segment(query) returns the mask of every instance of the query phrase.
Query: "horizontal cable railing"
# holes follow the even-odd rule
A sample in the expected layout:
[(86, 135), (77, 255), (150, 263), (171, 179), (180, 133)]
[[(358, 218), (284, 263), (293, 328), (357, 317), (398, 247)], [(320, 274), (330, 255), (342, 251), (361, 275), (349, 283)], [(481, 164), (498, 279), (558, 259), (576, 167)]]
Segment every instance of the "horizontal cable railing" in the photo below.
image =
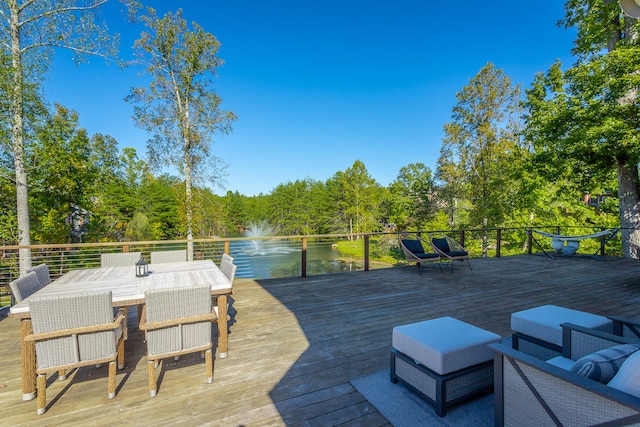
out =
[[(415, 233), (388, 233), (337, 234), (327, 235), (246, 237), (201, 239), (192, 240), (192, 260), (210, 259), (219, 264), (223, 253), (229, 253), (238, 267), (235, 277), (245, 277), (258, 279), (302, 276), (369, 269), (403, 263), (405, 259), (398, 245), (398, 234), (414, 234), (426, 238), (429, 232)], [(72, 269), (100, 267), (101, 253), (130, 252), (140, 252), (149, 263), (151, 251), (188, 249), (189, 241), (185, 240), (161, 241), (90, 243), (39, 245), (28, 246), (31, 252), (32, 265), (47, 263), (53, 280)], [(534, 234), (535, 244), (527, 231), (530, 227), (498, 228), (434, 231), (430, 233), (444, 233), (461, 243), (470, 253), (472, 257), (496, 257), (529, 253), (542, 250), (552, 252), (551, 239)], [(0, 307), (10, 304), (9, 282), (19, 277), (19, 246), (0, 246)], [(607, 242), (606, 249), (602, 247), (603, 239), (586, 239), (581, 242), (580, 253), (593, 254), (621, 255), (620, 233)], [(574, 227), (540, 226), (533, 229), (556, 234), (582, 235), (601, 231), (603, 227)], [(339, 252), (337, 248), (341, 242), (349, 242), (349, 251)]]

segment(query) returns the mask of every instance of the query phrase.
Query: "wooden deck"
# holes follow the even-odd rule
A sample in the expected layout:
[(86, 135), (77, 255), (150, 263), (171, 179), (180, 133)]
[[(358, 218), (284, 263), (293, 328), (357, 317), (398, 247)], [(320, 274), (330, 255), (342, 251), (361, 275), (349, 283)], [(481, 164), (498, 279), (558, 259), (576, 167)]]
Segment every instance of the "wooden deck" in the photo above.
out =
[(553, 260), (536, 254), (511, 257), (471, 260), (473, 271), (458, 262), (452, 271), (426, 267), (422, 274), (415, 268), (396, 268), (309, 277), (258, 281), (238, 279), (234, 285), (235, 293), (230, 311), (229, 358), (214, 360), (214, 384), (205, 384), (205, 366), (198, 356), (184, 356), (179, 362), (169, 361), (162, 366), (157, 397), (149, 398), (143, 336), (134, 323), (135, 312), (130, 315), (130, 338), (126, 344), (126, 368), (118, 373), (118, 394), (112, 401), (107, 398), (106, 368), (81, 368), (63, 382), (51, 380), (47, 393), (48, 409), (44, 415), (36, 416), (35, 401), (21, 402), (19, 328), (18, 320), (0, 317), (0, 425), (113, 425), (310, 426), (350, 425), (375, 426), (391, 425), (350, 384), (351, 379), (388, 368), (392, 328), (398, 325), (449, 315), (505, 336), (510, 334), (510, 313), (538, 305), (550, 303), (601, 314), (616, 314), (640, 318), (640, 262), (633, 260), (575, 257)]

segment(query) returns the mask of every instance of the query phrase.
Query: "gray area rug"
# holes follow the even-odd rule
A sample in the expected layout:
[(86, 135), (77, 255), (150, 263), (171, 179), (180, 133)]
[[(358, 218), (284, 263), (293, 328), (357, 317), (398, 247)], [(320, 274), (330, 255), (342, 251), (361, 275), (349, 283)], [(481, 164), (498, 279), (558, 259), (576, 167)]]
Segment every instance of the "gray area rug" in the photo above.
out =
[(433, 406), (413, 392), (407, 387), (399, 383), (393, 384), (390, 380), (390, 374), (388, 369), (370, 375), (354, 379), (350, 382), (358, 391), (368, 401), (388, 420), (396, 427), (437, 426), (465, 426), (474, 427), (494, 425), (494, 394), (483, 395), (448, 409), (445, 417), (441, 418), (435, 414)]

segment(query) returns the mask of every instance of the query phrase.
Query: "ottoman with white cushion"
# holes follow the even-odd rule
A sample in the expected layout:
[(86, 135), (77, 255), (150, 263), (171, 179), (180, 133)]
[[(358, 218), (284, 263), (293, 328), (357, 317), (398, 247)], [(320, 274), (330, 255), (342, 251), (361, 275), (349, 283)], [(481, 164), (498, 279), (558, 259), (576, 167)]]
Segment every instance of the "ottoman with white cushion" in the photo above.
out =
[(450, 317), (443, 317), (421, 322), (395, 327), (392, 335), (391, 366), (391, 381), (395, 383), (399, 381), (409, 386), (423, 397), (434, 404), (436, 413), (441, 417), (445, 415), (447, 408), (485, 390), (490, 390), (493, 385), (493, 352), (486, 345), (502, 341), (499, 335)]
[(606, 317), (554, 305), (543, 305), (511, 314), (512, 344), (513, 348), (545, 360), (560, 355), (562, 351), (562, 323), (570, 323), (592, 329), (601, 330), (607, 332), (612, 332), (612, 321)]

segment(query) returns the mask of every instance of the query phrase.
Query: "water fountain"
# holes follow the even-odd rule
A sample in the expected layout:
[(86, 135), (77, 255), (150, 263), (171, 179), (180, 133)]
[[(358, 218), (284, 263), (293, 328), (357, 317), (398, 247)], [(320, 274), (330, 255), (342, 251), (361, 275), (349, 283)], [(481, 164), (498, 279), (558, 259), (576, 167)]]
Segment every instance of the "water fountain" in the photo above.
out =
[[(268, 278), (277, 277), (293, 277), (301, 274), (301, 245), (300, 240), (281, 240), (268, 238), (276, 235), (276, 230), (266, 220), (249, 222), (243, 236), (256, 239), (231, 242), (230, 253), (235, 259), (237, 267), (236, 277)], [(351, 270), (343, 261), (338, 261), (338, 253), (336, 248), (331, 246), (334, 242), (330, 242), (310, 244), (307, 250), (307, 274), (319, 274)]]
[(286, 254), (296, 250), (287, 247), (285, 242), (281, 241), (264, 239), (264, 237), (275, 236), (275, 229), (265, 220), (257, 222), (250, 222), (245, 233), (245, 237), (250, 237), (261, 238), (250, 241), (251, 247), (245, 249), (248, 256), (263, 256), (277, 254)]

